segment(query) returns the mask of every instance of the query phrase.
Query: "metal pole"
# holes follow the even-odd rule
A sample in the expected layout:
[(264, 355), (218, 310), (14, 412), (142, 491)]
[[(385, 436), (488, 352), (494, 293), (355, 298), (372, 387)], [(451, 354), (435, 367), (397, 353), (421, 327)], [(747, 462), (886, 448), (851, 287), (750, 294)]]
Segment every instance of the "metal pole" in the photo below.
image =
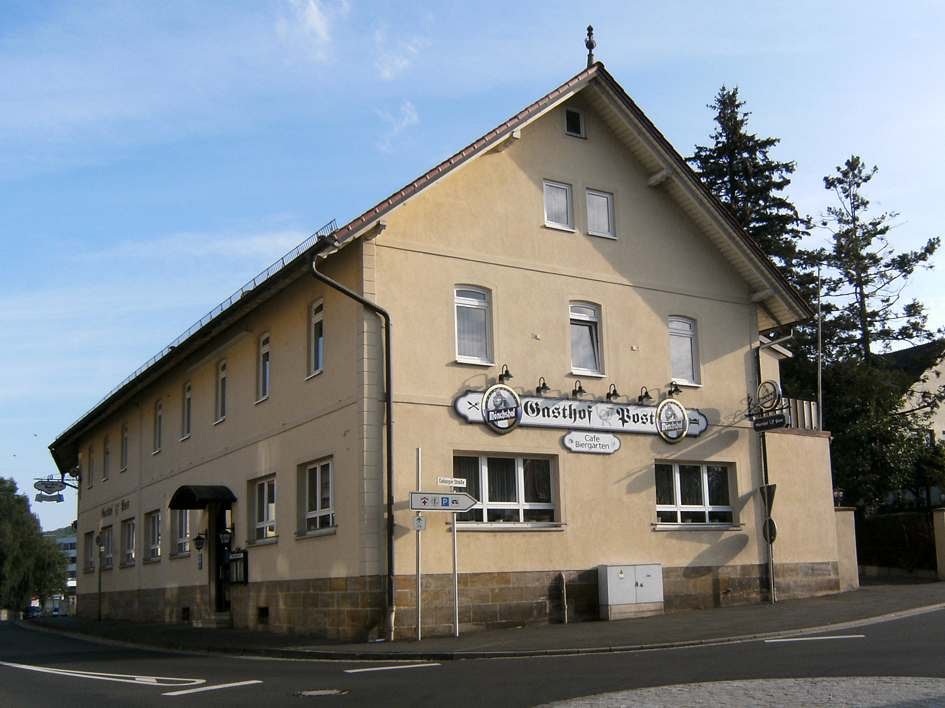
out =
[[(418, 522), (416, 529), (416, 597), (417, 617), (416, 638), (418, 642), (422, 639), (422, 581), (421, 554), (422, 550), (421, 533), (422, 533)], [(422, 450), (419, 446), (417, 449), (417, 490), (422, 489)], [(419, 511), (416, 515), (418, 519), (423, 516)]]
[(822, 286), (820, 265), (818, 265), (817, 273), (818, 283), (817, 316), (817, 395), (818, 417), (818, 430), (823, 430), (823, 407), (822, 384), (822, 317), (821, 296)]
[(97, 621), (101, 622), (102, 618), (102, 574), (103, 552), (103, 547), (99, 544), (98, 573), (98, 602)]
[(453, 590), (454, 612), (454, 636), (459, 637), (459, 631), (458, 608), (459, 601), (458, 596), (458, 569), (457, 546), (457, 516), (454, 511), (452, 521), (452, 548), (453, 570)]
[[(776, 598), (774, 571), (773, 544), (767, 541), (768, 553), (769, 595), (771, 604), (775, 604)], [(763, 430), (760, 434), (761, 461), (763, 484), (769, 484), (767, 453), (766, 442), (766, 434)], [(762, 379), (761, 362), (761, 348), (760, 346), (755, 350), (756, 358), (757, 383), (760, 385)], [(771, 514), (765, 505), (766, 519)]]

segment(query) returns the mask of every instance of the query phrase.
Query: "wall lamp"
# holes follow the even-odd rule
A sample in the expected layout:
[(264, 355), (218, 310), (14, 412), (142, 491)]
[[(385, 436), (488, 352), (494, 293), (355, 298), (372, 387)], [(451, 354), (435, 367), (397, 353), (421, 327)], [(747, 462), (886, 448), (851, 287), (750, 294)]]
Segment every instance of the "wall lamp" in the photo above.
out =
[(615, 384), (612, 383), (609, 388), (608, 393), (607, 391), (606, 397), (608, 401), (612, 401), (620, 396)]
[(676, 381), (672, 381), (667, 392), (669, 397), (673, 397), (674, 396), (682, 393), (682, 389), (678, 385)]
[(584, 389), (580, 380), (577, 380), (575, 383), (571, 393), (572, 397), (576, 398), (586, 393)]
[(642, 404), (653, 399), (649, 392), (646, 386), (641, 386), (640, 393), (637, 398), (638, 403)]
[(538, 381), (538, 385), (535, 390), (536, 395), (540, 396), (549, 391), (550, 389), (545, 380), (544, 377), (540, 377)]
[(498, 379), (499, 383), (504, 384), (510, 379), (514, 377), (510, 372), (507, 364), (503, 364), (500, 374), (498, 375)]

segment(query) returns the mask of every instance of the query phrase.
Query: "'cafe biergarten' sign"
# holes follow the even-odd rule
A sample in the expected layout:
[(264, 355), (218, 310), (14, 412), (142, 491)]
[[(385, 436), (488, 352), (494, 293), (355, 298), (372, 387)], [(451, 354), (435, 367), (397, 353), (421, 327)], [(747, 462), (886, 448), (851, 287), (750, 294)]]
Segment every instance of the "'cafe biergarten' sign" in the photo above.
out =
[(504, 434), (519, 426), (567, 429), (573, 431), (595, 431), (607, 433), (632, 433), (660, 435), (666, 442), (675, 443), (687, 436), (697, 437), (708, 428), (708, 421), (705, 415), (697, 409), (687, 409), (674, 399), (666, 399), (657, 406), (640, 405), (531, 396), (521, 397), (511, 388), (503, 384), (497, 384), (482, 392), (469, 390), (454, 401), (455, 411), (469, 423), (484, 424), (497, 433)]

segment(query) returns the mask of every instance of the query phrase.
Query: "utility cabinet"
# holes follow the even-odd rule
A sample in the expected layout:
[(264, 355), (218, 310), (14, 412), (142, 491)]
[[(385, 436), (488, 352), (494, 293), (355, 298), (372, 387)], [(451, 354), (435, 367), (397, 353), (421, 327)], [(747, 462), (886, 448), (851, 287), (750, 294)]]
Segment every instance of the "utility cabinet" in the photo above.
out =
[(664, 609), (663, 598), (662, 570), (660, 564), (637, 564), (633, 565), (602, 565), (598, 567), (598, 580), (600, 619), (610, 620), (662, 614)]

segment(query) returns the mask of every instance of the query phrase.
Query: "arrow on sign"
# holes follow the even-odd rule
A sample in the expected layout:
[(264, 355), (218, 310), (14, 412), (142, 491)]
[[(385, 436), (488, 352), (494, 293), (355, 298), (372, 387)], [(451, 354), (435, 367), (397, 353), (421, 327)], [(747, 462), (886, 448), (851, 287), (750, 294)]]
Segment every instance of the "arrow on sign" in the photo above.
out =
[(438, 493), (417, 491), (410, 493), (410, 509), (421, 511), (463, 512), (468, 510), (477, 504), (477, 500), (465, 492), (457, 493)]

